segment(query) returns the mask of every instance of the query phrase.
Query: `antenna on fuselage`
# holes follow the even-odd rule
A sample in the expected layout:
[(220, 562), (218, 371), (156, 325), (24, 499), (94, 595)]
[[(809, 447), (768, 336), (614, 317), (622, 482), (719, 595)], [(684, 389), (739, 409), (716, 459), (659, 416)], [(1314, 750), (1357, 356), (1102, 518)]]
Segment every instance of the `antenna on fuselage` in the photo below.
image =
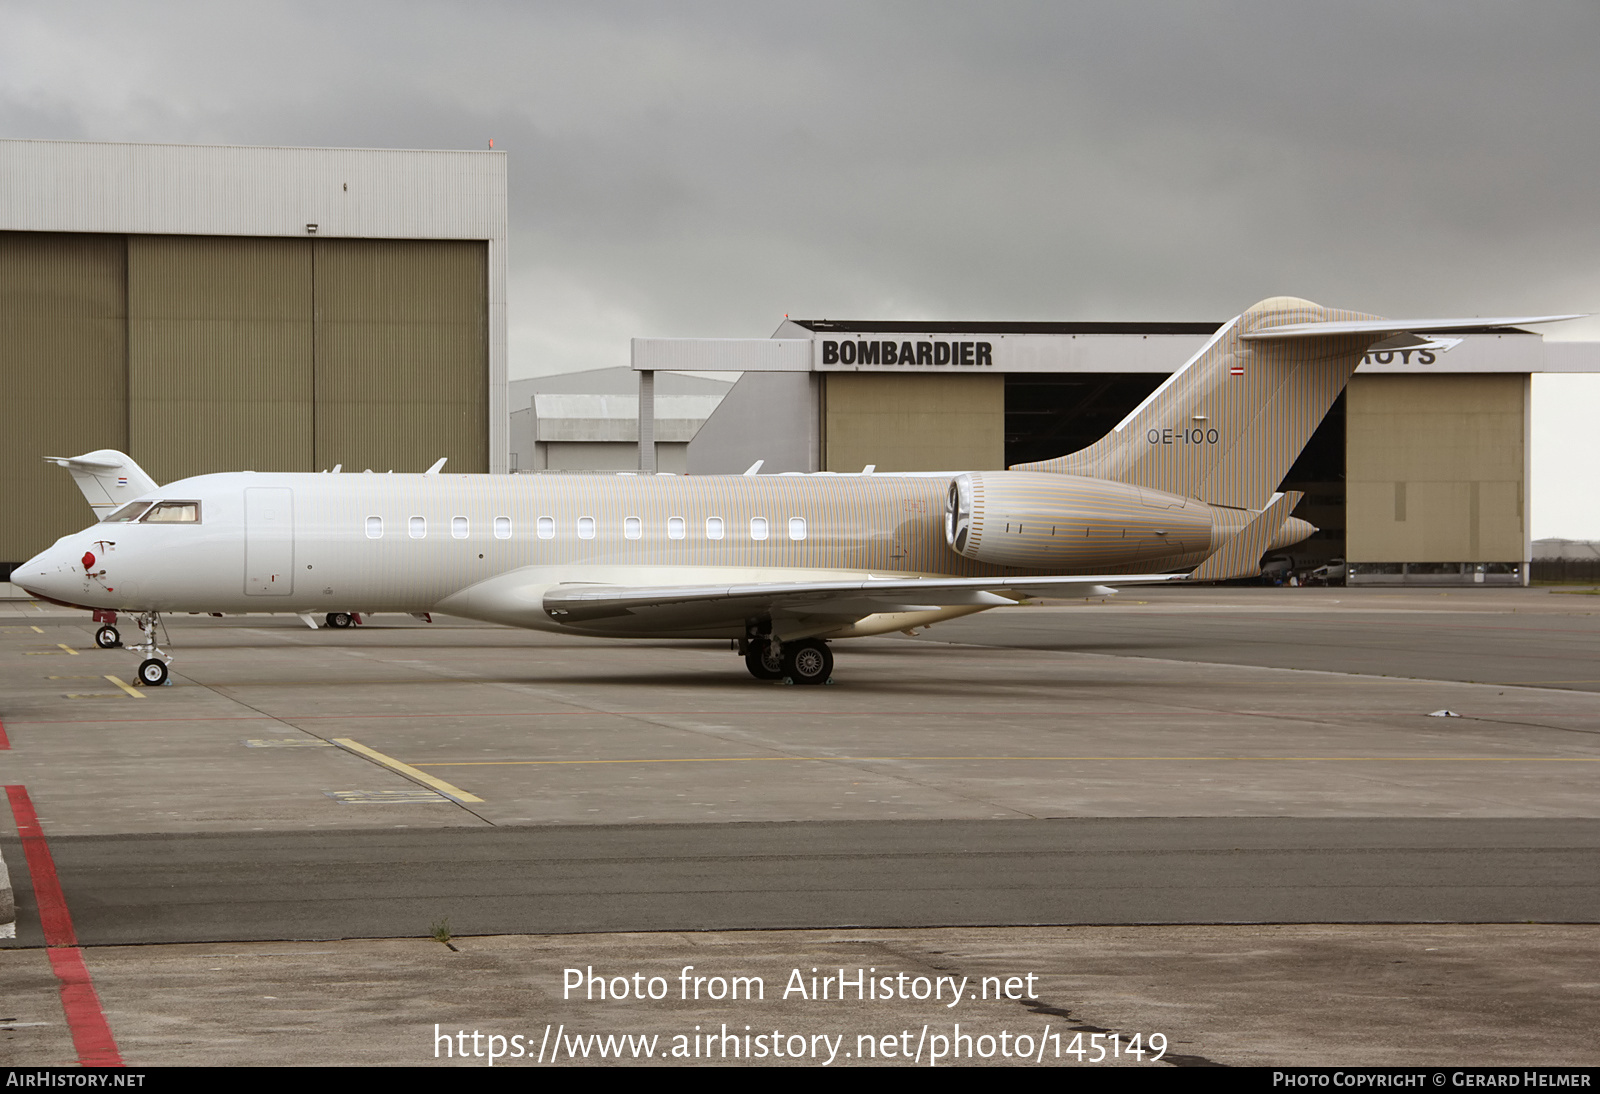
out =
[(448, 457), (441, 457), (424, 472), (425, 475), (434, 475), (438, 474), (447, 461)]
[(758, 459), (742, 474), (745, 476), (756, 476), (764, 463), (764, 459)]

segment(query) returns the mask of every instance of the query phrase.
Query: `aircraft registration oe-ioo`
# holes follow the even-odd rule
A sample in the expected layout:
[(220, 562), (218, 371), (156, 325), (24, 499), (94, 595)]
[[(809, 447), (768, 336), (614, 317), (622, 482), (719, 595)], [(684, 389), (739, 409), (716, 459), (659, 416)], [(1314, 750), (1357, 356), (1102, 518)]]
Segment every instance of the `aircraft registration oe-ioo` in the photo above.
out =
[(1281, 481), (1368, 350), (1449, 346), (1428, 336), (1571, 319), (1579, 316), (1390, 320), (1280, 296), (1257, 304), (1221, 327), (1193, 357), (1099, 441), (1075, 453), (1002, 471), (684, 476), (636, 475), (481, 475), (389, 474), (239, 472), (196, 476), (158, 487), (124, 455), (106, 450), (56, 461), (73, 473), (93, 505), (112, 510), (86, 531), (67, 536), (14, 571), (11, 581), (39, 599), (89, 610), (110, 629), (118, 612), (134, 614), (143, 635), (137, 679), (148, 686), (167, 683), (171, 658), (155, 641), (161, 614), (279, 612), (338, 622), (355, 612), (445, 613), (498, 624), (585, 636), (730, 640), (755, 678), (817, 685), (832, 680), (834, 640), (904, 631), (1037, 596), (1103, 596), (1117, 586), (1255, 576), (1263, 553), (1299, 542), (1316, 529), (1290, 515), (1301, 495), (1277, 492)]

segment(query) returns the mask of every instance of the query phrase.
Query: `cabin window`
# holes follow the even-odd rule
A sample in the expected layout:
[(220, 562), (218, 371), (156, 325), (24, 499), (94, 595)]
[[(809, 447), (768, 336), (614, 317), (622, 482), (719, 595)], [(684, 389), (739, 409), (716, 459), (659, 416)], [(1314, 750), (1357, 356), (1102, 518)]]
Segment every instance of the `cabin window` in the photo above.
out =
[(537, 535), (539, 539), (548, 540), (554, 538), (555, 532), (555, 523), (553, 517), (549, 516), (541, 516), (537, 518), (536, 529)]
[(686, 538), (686, 523), (683, 517), (674, 516), (668, 519), (667, 528), (667, 533), (669, 540), (682, 540)]
[(595, 518), (586, 516), (578, 518), (577, 525), (577, 533), (579, 538), (583, 540), (592, 540), (595, 536)]
[(503, 540), (511, 538), (512, 532), (512, 523), (510, 518), (505, 516), (497, 516), (493, 522), (493, 533), (495, 538)]
[(709, 517), (706, 521), (706, 537), (710, 540), (719, 540), (723, 538), (724, 530), (724, 523), (722, 517)]
[(122, 523), (135, 521), (150, 507), (151, 503), (146, 501), (137, 501), (121, 507), (105, 519), (104, 523)]
[(468, 518), (464, 516), (454, 516), (451, 521), (451, 537), (457, 539), (468, 539), (470, 527)]
[(427, 533), (427, 523), (425, 518), (421, 516), (411, 516), (408, 521), (408, 534), (410, 538), (417, 539), (424, 539)]
[(625, 538), (631, 540), (639, 540), (642, 535), (642, 523), (640, 518), (631, 516), (625, 518), (623, 527)]
[(755, 517), (750, 520), (750, 539), (758, 541), (763, 541), (767, 539), (769, 534), (769, 528), (767, 519), (763, 517)]
[(146, 523), (196, 523), (200, 522), (199, 503), (195, 501), (164, 501), (155, 503), (140, 521)]
[(367, 516), (365, 524), (366, 536), (370, 539), (380, 539), (383, 535), (383, 519), (379, 516)]
[(788, 533), (791, 540), (799, 541), (807, 539), (807, 527), (805, 518), (799, 517), (791, 517), (788, 522)]

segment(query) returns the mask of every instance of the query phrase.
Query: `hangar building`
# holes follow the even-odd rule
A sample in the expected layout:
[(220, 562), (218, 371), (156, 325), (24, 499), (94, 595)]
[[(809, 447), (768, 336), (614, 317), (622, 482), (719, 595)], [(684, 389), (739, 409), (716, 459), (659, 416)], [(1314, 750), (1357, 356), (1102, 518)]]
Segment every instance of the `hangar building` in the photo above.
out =
[(0, 491), (8, 516), (0, 525), (0, 574), (88, 521), (89, 511), (66, 473), (41, 461), (107, 447), (127, 451), (159, 482), (215, 471), (422, 470), (444, 455), (452, 472), (506, 471), (505, 423), (507, 187), (505, 153), (192, 146), (0, 140)]
[[(744, 374), (688, 446), (689, 473), (739, 472), (761, 458), (763, 471), (986, 470), (1058, 456), (1084, 447), (1106, 433), (1206, 343), (1220, 323), (974, 323), (788, 320), (768, 339), (634, 339), (631, 358), (645, 391), (656, 369), (738, 371)], [(1547, 342), (1539, 333), (1507, 327), (1493, 332), (1446, 335), (1453, 349), (1370, 353), (1282, 485), (1307, 494), (1296, 513), (1322, 530), (1294, 551), (1297, 567), (1344, 559), (1348, 581), (1359, 584), (1525, 584), (1532, 555), (1527, 504), (1532, 373), (1600, 370), (1600, 344)]]

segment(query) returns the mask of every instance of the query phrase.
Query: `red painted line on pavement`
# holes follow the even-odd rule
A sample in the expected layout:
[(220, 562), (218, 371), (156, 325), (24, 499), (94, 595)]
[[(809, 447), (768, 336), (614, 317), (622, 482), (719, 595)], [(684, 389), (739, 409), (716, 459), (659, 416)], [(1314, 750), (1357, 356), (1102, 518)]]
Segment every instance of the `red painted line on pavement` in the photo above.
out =
[(10, 747), (8, 738), (5, 731), (3, 722), (0, 722), (0, 750), (9, 750)]
[(5, 789), (18, 830), (31, 879), (52, 969), (59, 981), (62, 1003), (81, 1066), (123, 1066), (122, 1060), (78, 944), (50, 850), (25, 786), (8, 784)]
[(25, 786), (8, 784), (6, 791), (23, 846), (37, 902), (46, 943), (50, 947), (76, 947), (77, 941), (50, 851)]

